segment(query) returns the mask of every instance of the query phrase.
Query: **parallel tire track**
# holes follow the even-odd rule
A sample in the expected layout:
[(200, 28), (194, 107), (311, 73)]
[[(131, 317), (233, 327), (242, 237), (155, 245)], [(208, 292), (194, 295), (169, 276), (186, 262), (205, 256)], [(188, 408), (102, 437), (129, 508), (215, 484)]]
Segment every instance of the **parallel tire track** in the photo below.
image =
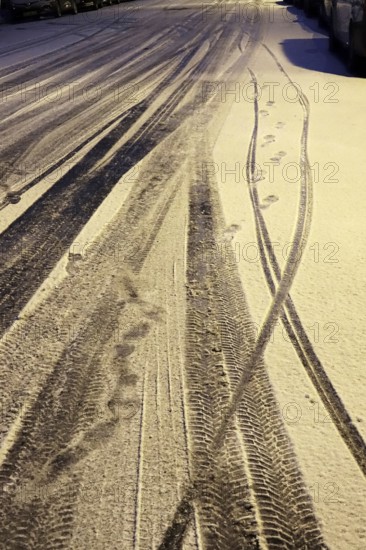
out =
[[(28, 49), (33, 46), (37, 46), (40, 44), (44, 44), (57, 38), (77, 33), (80, 28), (89, 27), (90, 29), (90, 21), (84, 25), (79, 25), (67, 31), (60, 33), (54, 34), (50, 37), (45, 37), (42, 39), (32, 40), (21, 43), (18, 47), (14, 46), (2, 50), (0, 54), (0, 58), (16, 52)], [(121, 16), (116, 18), (111, 22), (109, 22), (104, 25), (99, 25), (96, 31), (84, 37), (77, 42), (78, 46), (83, 43), (95, 38), (106, 30), (114, 25), (124, 18), (125, 14), (122, 12)], [(29, 66), (29, 61), (25, 62), (19, 62), (14, 66), (0, 70), (0, 78), (12, 73), (14, 69), (18, 70), (21, 68)], [(37, 62), (41, 59), (47, 60), (48, 54), (44, 54), (44, 55), (37, 57)], [(69, 48), (72, 51), (76, 44), (71, 44), (65, 47), (68, 52)]]
[[(302, 549), (307, 548), (318, 549), (325, 548), (310, 497), (306, 491), (295, 453), (285, 429), (263, 360), (257, 357), (255, 369), (251, 368), (253, 351), (256, 345), (254, 329), (244, 297), (233, 254), (226, 256), (226, 263), (215, 255), (216, 235), (222, 234), (223, 228), (214, 181), (203, 183), (194, 183), (191, 189), (187, 279), (188, 285), (187, 352), (186, 382), (188, 389), (189, 424), (195, 443), (192, 455), (193, 484), (182, 499), (160, 546), (160, 550), (177, 550), (181, 547), (185, 528), (191, 519), (194, 505), (205, 547), (222, 549), (243, 548), (259, 548), (263, 543), (268, 548)], [(241, 399), (233, 400), (244, 373), (246, 380)], [(236, 421), (227, 413), (235, 402)], [(225, 456), (231, 456), (235, 459), (225, 462)]]
[[(337, 429), (363, 474), (366, 475), (366, 445), (361, 435), (352, 421), (341, 399), (332, 384), (307, 335), (290, 295), (286, 300), (281, 317), (282, 322), (298, 356), (332, 420)], [(270, 236), (264, 219), (259, 207), (259, 199), (254, 177), (256, 138), (253, 136), (247, 160), (247, 178), (256, 226), (256, 232), (263, 271), (270, 291), (274, 296), (276, 285), (281, 279), (281, 270), (271, 243)], [(257, 115), (258, 107), (257, 98), (255, 95), (255, 114), (256, 120), (255, 129), (256, 133), (258, 119)], [(290, 83), (292, 82), (288, 75), (283, 71)], [(256, 79), (252, 74), (254, 85), (256, 86)], [(272, 276), (271, 268), (274, 274), (275, 280)]]
[[(2, 47), (0, 55), (0, 58), (32, 47), (46, 44), (48, 42), (54, 42), (54, 40), (58, 38), (67, 36), (76, 32), (81, 28), (90, 27), (90, 23), (89, 22), (84, 25), (78, 25), (77, 29), (73, 27), (69, 30), (64, 30), (58, 33), (54, 33), (50, 36), (28, 40), (23, 42), (19, 45), (15, 46), (10, 46), (6, 48)], [(0, 78), (8, 72), (13, 70), (9, 68), (0, 71)], [(23, 62), (20, 66), (26, 66)], [(97, 32), (101, 32), (99, 28)], [(89, 36), (85, 38), (86, 40)]]
[[(199, 492), (194, 502), (200, 536), (205, 548), (221, 550), (239, 548), (258, 549), (257, 533), (253, 508), (250, 502), (248, 483), (243, 464), (238, 437), (233, 429), (228, 433), (225, 446), (213, 463), (210, 453), (210, 443), (220, 422), (222, 408), (228, 401), (228, 381), (224, 363), (223, 344), (216, 319), (213, 312), (215, 308), (214, 281), (216, 277), (216, 266), (212, 263), (205, 262), (200, 244), (203, 240), (207, 245), (208, 250), (213, 250), (215, 246), (212, 228), (212, 213), (205, 187), (197, 183), (191, 187), (188, 244), (187, 292), (186, 367), (185, 376), (188, 393), (188, 402), (189, 428), (193, 444), (191, 461), (194, 480)], [(167, 530), (159, 549), (169, 550), (181, 548), (187, 524), (192, 518), (193, 508), (189, 498), (184, 498), (181, 502), (171, 525)]]
[[(0, 249), (3, 253), (3, 268), (0, 274), (0, 331), (6, 330), (16, 318), (19, 312), (62, 255), (83, 226), (121, 177), (158, 145), (160, 141), (175, 131), (192, 112), (187, 109), (181, 111), (179, 115), (171, 116), (176, 107), (195, 84), (197, 77), (214, 57), (215, 47), (211, 50), (185, 78), (180, 87), (171, 94), (165, 104), (159, 108), (132, 138), (123, 145), (111, 161), (97, 171), (90, 172), (98, 157), (102, 157), (126, 132), (152, 103), (156, 100), (166, 87), (177, 79), (180, 73), (200, 48), (198, 44), (187, 53), (173, 70), (144, 101), (130, 109), (119, 125), (115, 128), (76, 165), (33, 205), (0, 236)], [(212, 30), (210, 26), (203, 37), (208, 37)], [(26, 243), (26, 253), (22, 251)], [(52, 231), (49, 225), (52, 219)], [(59, 204), (59, 211), (54, 206)]]
[[(75, 510), (79, 489), (79, 464), (85, 456), (112, 436), (119, 420), (114, 413), (117, 404), (112, 391), (109, 400), (104, 396), (107, 372), (102, 353), (106, 346), (112, 347), (118, 318), (126, 304), (119, 296), (121, 288), (125, 287), (132, 302), (139, 302), (139, 296), (127, 279), (120, 285), (118, 273), (122, 268), (111, 259), (108, 266), (102, 264), (100, 276), (93, 281), (103, 281), (102, 289), (95, 298), (87, 319), (79, 327), (70, 345), (66, 346), (57, 362), (53, 367), (28, 410), (24, 413), (20, 430), (0, 470), (0, 539), (5, 541), (9, 550), (48, 548), (67, 548), (72, 535)], [(113, 238), (123, 239), (124, 248), (122, 266), (129, 265), (135, 272), (139, 272), (179, 188), (180, 180), (171, 177), (181, 168), (176, 160), (166, 175), (167, 180), (158, 185), (154, 176), (140, 189), (144, 194), (144, 201), (139, 201), (139, 195), (135, 194), (134, 208), (128, 208), (125, 223)], [(101, 251), (95, 246), (87, 263), (83, 268), (86, 274)], [(124, 344), (122, 340), (119, 366), (121, 370), (124, 360)], [(145, 219), (148, 223), (151, 239), (146, 243)], [(101, 415), (101, 397), (107, 405)], [(42, 495), (37, 495), (40, 488)]]
[[(263, 538), (268, 548), (324, 548), (310, 499), (305, 490), (294, 452), (285, 431), (261, 356), (266, 340), (264, 335), (259, 349), (232, 256), (226, 264), (205, 261), (200, 244), (205, 241), (210, 254), (215, 249), (216, 237), (223, 229), (214, 182), (199, 183), (202, 159), (198, 150), (190, 196), (190, 222), (188, 238), (187, 301), (187, 355), (186, 374), (189, 408), (189, 424), (193, 437), (192, 469), (195, 484), (182, 500), (159, 548), (169, 550), (181, 548), (187, 526), (195, 510), (199, 529), (206, 548), (217, 550), (258, 549)], [(0, 480), (8, 489), (2, 494), (1, 525), (10, 525), (3, 533), (12, 549), (65, 548), (72, 532), (77, 494), (78, 462), (93, 446), (91, 442), (96, 432), (107, 438), (114, 432), (114, 418), (97, 425), (95, 407), (102, 381), (99, 348), (108, 345), (121, 306), (116, 288), (111, 280), (106, 280), (86, 323), (80, 330), (71, 349), (66, 350), (47, 378), (25, 418), (16, 440), (0, 473)], [(6, 232), (12, 247), (0, 283), (10, 278), (8, 290), (3, 294), (0, 311), (6, 314), (3, 328), (9, 325), (22, 304), (22, 294), (27, 299), (52, 267), (77, 232), (120, 177), (185, 120), (188, 110), (174, 111), (191, 90), (204, 69), (233, 45), (228, 36), (219, 32), (212, 42), (210, 52), (198, 63), (168, 100), (121, 149), (118, 155), (94, 176), (86, 178), (81, 170), (85, 165), (78, 165), (71, 176), (59, 183)], [(139, 271), (175, 196), (179, 182), (156, 186), (158, 178), (152, 178), (147, 190), (142, 189), (134, 208), (127, 213), (124, 233), (127, 250), (124, 259), (135, 271)], [(67, 478), (62, 492), (43, 501), (35, 499), (23, 506), (13, 501), (18, 481), (51, 484), (63, 475)], [(42, 228), (57, 204), (64, 206), (52, 221), (53, 227), (65, 217), (59, 232), (46, 238)], [(292, 274), (291, 270), (281, 294), (276, 296), (267, 325), (274, 319), (289, 288)], [(102, 144), (107, 150), (117, 142), (127, 129), (123, 126), (112, 131)], [(140, 214), (146, 213), (157, 200), (155, 224), (145, 230)], [(185, 63), (192, 59), (199, 47), (186, 55), (179, 66), (165, 79), (161, 89), (179, 75)], [(19, 250), (20, 238), (26, 239), (30, 229), (36, 233), (25, 258)], [(132, 124), (140, 113), (132, 110), (123, 122)], [(22, 285), (19, 277), (33, 271), (31, 281)], [(80, 226), (76, 227), (75, 207), (79, 207)], [(75, 439), (80, 442), (76, 448), (70, 445)], [(131, 300), (139, 298), (132, 289)], [(24, 538), (29, 530), (29, 544)], [(30, 470), (25, 466), (31, 457)], [(6, 310), (12, 304), (13, 312)]]
[[(113, 419), (96, 426), (96, 402), (102, 378), (98, 349), (108, 345), (121, 305), (112, 282), (104, 281), (102, 294), (97, 296), (88, 321), (81, 327), (70, 349), (66, 349), (46, 378), (39, 393), (26, 411), (16, 438), (7, 455), (0, 473), (1, 485), (7, 488), (0, 493), (2, 503), (1, 510), (2, 540), (7, 540), (10, 549), (47, 547), (52, 548), (65, 548), (73, 530), (74, 509), (78, 496), (78, 466), (80, 459), (93, 449), (93, 438), (111, 437), (114, 427)], [(13, 274), (8, 289), (3, 295), (3, 306), (11, 303), (8, 297), (20, 297), (26, 290), (30, 293), (51, 268), (58, 254), (62, 253), (66, 242), (64, 225), (61, 232), (62, 242), (56, 243), (53, 234), (49, 240), (45, 240), (41, 225), (46, 219), (46, 212), (55, 214), (55, 204), (63, 204), (64, 210), (56, 214), (58, 218), (65, 216), (65, 223), (72, 226), (75, 198), (86, 198), (81, 172), (75, 183), (70, 180), (62, 182), (58, 190), (60, 194), (54, 202), (48, 196), (30, 209), (33, 218), (28, 216), (29, 212), (9, 229), (13, 247), (8, 256), (8, 272), (3, 273), (4, 280)], [(127, 210), (124, 232), (126, 245), (125, 260), (135, 271), (139, 270), (174, 199), (179, 181), (167, 188), (156, 174), (147, 189), (142, 189), (134, 208)], [(193, 87), (203, 70), (226, 51), (219, 31), (213, 40), (210, 52), (199, 61), (183, 81), (182, 85), (127, 144), (123, 167), (131, 166), (155, 147), (162, 137), (170, 134), (191, 114), (188, 107), (172, 117), (175, 108)], [(231, 516), (236, 522), (234, 531), (226, 527), (219, 534), (227, 548), (234, 548), (244, 537), (247, 542), (255, 540), (254, 530), (250, 528), (252, 512), (251, 506), (239, 495), (233, 504)], [(221, 478), (219, 493), (214, 490), (214, 498), (223, 498), (225, 503), (245, 482), (240, 457), (235, 458), (236, 477), (228, 483), (224, 473), (238, 453), (235, 434), (229, 454), (225, 449), (218, 474)], [(87, 187), (87, 196), (96, 208), (95, 196), (102, 180), (113, 186), (117, 177), (112, 172), (112, 161), (103, 173), (104, 178), (94, 178), (94, 187)], [(177, 143), (177, 153), (168, 166), (160, 167), (163, 173), (177, 172), (184, 148), (182, 141)], [(16, 248), (19, 238), (26, 238), (30, 231), (41, 250), (35, 245), (29, 247), (29, 256), (22, 257), (22, 251)], [(29, 285), (19, 284), (19, 265), (29, 275), (32, 266), (37, 280), (33, 279)], [(159, 200), (159, 207), (152, 218), (155, 223), (144, 226), (144, 210), (150, 220), (152, 202)], [(107, 149), (118, 140), (123, 132), (119, 129), (103, 143)], [(207, 515), (207, 535), (211, 541), (216, 540), (212, 519)], [(17, 489), (30, 486), (30, 499), (17, 499)], [(80, 204), (81, 210), (77, 215), (85, 221), (88, 217), (90, 205)], [(39, 498), (32, 493), (34, 486), (46, 487), (45, 498)], [(199, 48), (199, 44), (196, 50), (190, 51), (180, 63), (183, 68)], [(46, 491), (60, 479), (62, 489), (50, 494)], [(248, 518), (248, 532), (244, 533), (241, 521), (243, 514)], [(178, 66), (169, 77), (172, 81), (181, 74)], [(12, 314), (22, 303), (14, 301)], [(70, 239), (75, 231), (74, 225), (66, 236)], [(169, 81), (165, 79), (161, 86), (162, 91)], [(138, 299), (132, 288), (131, 299)], [(158, 125), (166, 123), (162, 133)], [(215, 396), (218, 388), (212, 387)], [(34, 219), (33, 227), (28, 223)], [(108, 183), (108, 175), (113, 181)]]
[[(2, 149), (4, 161), (3, 185), (8, 188), (7, 175), (11, 170), (15, 171), (24, 158), (24, 165), (42, 164), (42, 159), (32, 154), (32, 146), (46, 136), (48, 141), (58, 144), (59, 127), (64, 124), (73, 137), (80, 129), (69, 124), (79, 118), (88, 128), (80, 128), (88, 132), (93, 131), (89, 121), (94, 121), (96, 117), (103, 121), (104, 117), (110, 117), (110, 107), (112, 102), (115, 111), (122, 102), (122, 110), (129, 108), (124, 102), (124, 95), (132, 94), (132, 102), (136, 103), (139, 98), (134, 96), (140, 87), (145, 85), (146, 76), (141, 78), (142, 71), (151, 81), (153, 73), (157, 74), (167, 66), (173, 63), (190, 48), (195, 47), (201, 38), (197, 28), (193, 33), (193, 38), (174, 40), (174, 50), (162, 50), (157, 64), (153, 56), (157, 49), (161, 49), (177, 37), (177, 24), (157, 36), (143, 40), (142, 46), (121, 56), (119, 36), (105, 40), (101, 49), (100, 43), (88, 44), (84, 50), (79, 48), (72, 56), (63, 54), (60, 61), (56, 62), (57, 57), (54, 52), (45, 67), (36, 66), (30, 74), (23, 72), (15, 81), (8, 80), (3, 84), (5, 100), (3, 104), (4, 118), (2, 129), (5, 144)], [(49, 83), (58, 90), (63, 90), (57, 104), (57, 123), (55, 127), (54, 116), (50, 118), (45, 107), (52, 107), (53, 103), (42, 98), (42, 90), (47, 89)], [(85, 109), (84, 87), (99, 85), (100, 82), (104, 98), (95, 103), (88, 101)], [(74, 88), (78, 81), (81, 68), (88, 76), (87, 82)], [(14, 131), (14, 124), (19, 135), (17, 142), (9, 141), (9, 129)], [(9, 93), (14, 87), (18, 98), (8, 104), (13, 98)], [(97, 83), (89, 81), (92, 76), (97, 74)], [(22, 103), (27, 98), (27, 107), (23, 110)], [(53, 73), (57, 76), (53, 80), (49, 80)], [(150, 46), (148, 54), (146, 50), (146, 45)], [(23, 135), (26, 123), (27, 133)], [(7, 120), (9, 108), (10, 115)], [(46, 75), (46, 80), (41, 79)]]
[[(306, 98), (301, 98), (304, 115), (303, 130), (301, 138), (302, 155), (301, 160), (301, 190), (293, 245), (284, 269), (284, 273), (276, 291), (256, 342), (248, 340), (249, 348), (227, 362), (235, 367), (229, 373), (233, 390), (228, 403), (222, 407), (221, 418), (217, 428), (205, 437), (212, 463), (219, 459), (220, 453), (224, 447), (228, 431), (233, 428), (233, 420), (235, 413), (239, 423), (247, 453), (248, 466), (254, 482), (254, 495), (263, 527), (263, 534), (269, 548), (325, 548), (313, 509), (310, 497), (307, 493), (297, 463), (295, 454), (287, 437), (263, 363), (262, 357), (273, 327), (281, 313), (283, 305), (286, 300), (298, 267), (294, 261), (298, 254), (297, 249), (306, 243), (310, 228), (312, 208), (312, 184), (307, 155), (307, 139), (309, 119), (309, 112)], [(165, 535), (161, 548), (179, 548), (174, 543), (173, 535), (175, 529), (181, 529), (182, 520), (180, 509), (192, 501), (198, 498), (207, 480), (202, 481), (199, 477), (193, 485), (189, 487)], [(202, 212), (212, 208), (212, 201), (207, 188)], [(227, 311), (236, 311), (237, 295), (242, 296), (239, 289), (234, 294), (234, 299)], [(229, 358), (231, 348), (238, 353), (240, 345), (226, 348)], [(225, 300), (224, 296), (229, 294), (227, 282), (220, 300)], [(256, 127), (253, 132), (251, 144), (252, 149), (256, 138)], [(225, 315), (222, 315), (222, 332), (225, 333)], [(245, 323), (249, 322), (244, 319), (241, 325), (244, 334)], [(228, 273), (222, 280), (231, 280)], [(202, 291), (207, 293), (207, 288), (202, 288)], [(216, 322), (220, 324), (220, 315)], [(238, 365), (243, 365), (240, 372)], [(278, 502), (275, 495), (280, 495)], [(185, 521), (189, 521), (189, 513)]]
[[(225, 430), (232, 425), (233, 416), (229, 417), (235, 406), (238, 428), (242, 434), (248, 462), (248, 466), (253, 486), (253, 497), (257, 506), (265, 540), (268, 548), (325, 548), (310, 497), (307, 493), (293, 448), (287, 435), (262, 357), (264, 351), (259, 347), (260, 337), (255, 339), (234, 258), (231, 252), (226, 263), (218, 261), (222, 268), (217, 270), (218, 321), (223, 339), (226, 343), (223, 348), (230, 379), (232, 395), (228, 407), (223, 410), (223, 416), (215, 436), (212, 447), (220, 449), (225, 437)], [(225, 227), (218, 210), (215, 217), (215, 235), (222, 235)], [(212, 181), (211, 200), (214, 205), (220, 204), (215, 186)], [(270, 313), (275, 311), (272, 305), (265, 321), (273, 319)], [(299, 212), (301, 228), (304, 213), (300, 206)], [(287, 285), (291, 285), (291, 276), (290, 272)], [(306, 178), (302, 184), (307, 187)], [(299, 238), (305, 236), (299, 231)], [(280, 300), (281, 293), (275, 297)], [(304, 219), (306, 233), (307, 227)]]

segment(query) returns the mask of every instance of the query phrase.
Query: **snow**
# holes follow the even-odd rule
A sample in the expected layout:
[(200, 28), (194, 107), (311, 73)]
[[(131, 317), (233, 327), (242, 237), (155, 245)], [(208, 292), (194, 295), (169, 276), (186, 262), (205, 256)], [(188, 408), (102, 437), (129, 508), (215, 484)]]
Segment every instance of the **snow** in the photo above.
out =
[[(310, 33), (305, 16), (294, 8), (268, 2), (274, 15), (273, 22), (267, 22), (264, 40), (291, 78), (308, 98), (310, 105), (310, 126), (308, 140), (308, 154), (314, 182), (314, 209), (310, 235), (291, 293), (299, 315), (319, 358), (360, 433), (366, 438), (365, 388), (366, 382), (364, 333), (366, 319), (364, 209), (366, 194), (361, 148), (365, 141), (366, 115), (364, 108), (365, 81), (348, 75), (340, 60), (327, 54), (327, 38), (316, 30)], [(305, 478), (309, 486), (328, 541), (332, 549), (352, 548), (360, 550), (365, 547), (366, 484), (347, 447), (339, 444), (339, 438), (288, 339), (287, 335), (279, 321), (265, 355), (269, 371), (288, 430), (294, 443)], [(283, 266), (288, 254), (296, 219), (299, 188), (299, 163), (302, 110), (293, 87), (289, 86), (265, 48), (261, 46), (249, 64), (259, 83), (259, 127), (257, 153), (258, 174), (263, 178), (257, 184), (262, 210), (279, 263)], [(245, 170), (249, 133), (254, 120), (253, 102), (243, 95), (233, 105), (215, 148), (215, 157), (222, 202), (227, 226), (238, 225), (231, 241), (253, 317), (259, 328), (271, 301), (260, 264)], [(244, 66), (239, 86), (244, 90), (249, 74)], [(239, 174), (225, 170), (233, 170), (239, 162)]]
[[(216, 129), (212, 163), (202, 165), (202, 176), (215, 174), (227, 229), (216, 243), (224, 255), (226, 243), (230, 240), (246, 297), (258, 333), (272, 300), (261, 265), (246, 169), (247, 156), (255, 117), (255, 106), (251, 71), (258, 84), (258, 134), (256, 152), (257, 186), (261, 209), (279, 264), (283, 269), (292, 244), (298, 209), (300, 186), (301, 135), (305, 113), (299, 102), (298, 87), (309, 101), (310, 119), (307, 149), (314, 187), (314, 206), (309, 237), (290, 294), (313, 347), (359, 433), (366, 439), (365, 370), (366, 286), (365, 215), (366, 193), (362, 148), (365, 142), (366, 115), (364, 107), (366, 80), (349, 76), (341, 59), (328, 53), (326, 35), (297, 8), (269, 0), (259, 6), (260, 22), (257, 39), (248, 40), (247, 29), (253, 31), (244, 2), (228, 4), (243, 20), (245, 31), (235, 46), (235, 77), (225, 81), (228, 67), (224, 64), (203, 74), (202, 91), (212, 94), (210, 102), (222, 109)], [(327, 542), (332, 550), (363, 550), (366, 546), (366, 480), (332, 422), (279, 321), (265, 351), (265, 360), (286, 428), (292, 441)], [(159, 365), (171, 367), (165, 353), (166, 340), (174, 341), (175, 358), (182, 373), (184, 360), (184, 314), (188, 194), (191, 142), (189, 120), (121, 178), (32, 297), (9, 332), (11, 338), (29, 318), (70, 283), (69, 252), (80, 254), (88, 262), (88, 246), (99, 239), (104, 242), (111, 227), (123, 227), (126, 205), (141, 205), (132, 192), (151, 178), (161, 182), (161, 175), (174, 156), (180, 154), (180, 177), (186, 178), (141, 273), (146, 283), (144, 299), (154, 304), (161, 299), (172, 327), (155, 329), (161, 346)], [(37, 23), (38, 43), (30, 22), (22, 22), (12, 35), (6, 25), (3, 31), (8, 47), (20, 47), (13, 53), (0, 55), (0, 68), (5, 69), (52, 52), (63, 55), (62, 48), (102, 32), (101, 39), (121, 32), (107, 25), (114, 8), (110, 7), (96, 15), (91, 12), (60, 20), (44, 20)], [(135, 31), (141, 71), (137, 81), (140, 101), (178, 64), (197, 38), (194, 29), (180, 28), (185, 41), (166, 65), (151, 67), (149, 54), (161, 64), (161, 54), (171, 38), (165, 38), (172, 13), (203, 8), (197, 3), (138, 2), (134, 3), (144, 21), (143, 8), (153, 23), (145, 42), (142, 26)], [(80, 142), (118, 113), (122, 115), (131, 105), (109, 104), (112, 94), (106, 95), (102, 104), (90, 106), (58, 129), (24, 151), (25, 159), (36, 154), (46, 166), (63, 140), (66, 127), (77, 133)], [(177, 76), (97, 162), (94, 168), (108, 162), (183, 82), (210, 50), (210, 40), (202, 41), (198, 50)], [(28, 135), (21, 114), (39, 123), (70, 109), (66, 101), (47, 111), (47, 100), (15, 108), (16, 93), (3, 108), (15, 122), (16, 129)], [(49, 174), (22, 195), (20, 203), (7, 205), (1, 212), (0, 231), (4, 231), (54, 184), (54, 174)], [(134, 37), (129, 36), (128, 48), (90, 72), (80, 72), (78, 83), (128, 78), (124, 64), (134, 47)], [(117, 120), (68, 159), (67, 172), (119, 124)], [(155, 371), (154, 339), (140, 349), (149, 359), (143, 367), (151, 379), (159, 378), (159, 369)], [(20, 414), (9, 430), (1, 460), (14, 443), (23, 420)], [(147, 235), (155, 213), (153, 200), (142, 223), (141, 236)], [(104, 476), (105, 449), (96, 462), (97, 475)], [(178, 108), (189, 106), (193, 93), (184, 96)], [(175, 449), (183, 464), (186, 459), (185, 448)], [(136, 60), (132, 57), (127, 66), (133, 76)], [(2, 146), (11, 144), (13, 133), (7, 134)], [(84, 293), (88, 294), (87, 282), (78, 281)], [(118, 452), (124, 433), (113, 444)], [(76, 144), (68, 140), (63, 155)], [(84, 520), (90, 529), (87, 505)], [(69, 68), (66, 63), (63, 76), (67, 81)], [(125, 474), (116, 464), (115, 468), (122, 479)], [(152, 475), (146, 462), (144, 476)], [(95, 279), (93, 289), (99, 289), (100, 281)], [(177, 412), (175, 420), (179, 429), (181, 420)], [(144, 361), (135, 362), (136, 373)], [(219, 14), (216, 2), (210, 7)], [(156, 385), (157, 395), (165, 388)], [(150, 387), (151, 403), (156, 398)], [(49, 82), (46, 70), (42, 82)], [(143, 45), (153, 49), (143, 53)], [(217, 96), (211, 92), (221, 86)], [(101, 519), (108, 509), (100, 510)]]

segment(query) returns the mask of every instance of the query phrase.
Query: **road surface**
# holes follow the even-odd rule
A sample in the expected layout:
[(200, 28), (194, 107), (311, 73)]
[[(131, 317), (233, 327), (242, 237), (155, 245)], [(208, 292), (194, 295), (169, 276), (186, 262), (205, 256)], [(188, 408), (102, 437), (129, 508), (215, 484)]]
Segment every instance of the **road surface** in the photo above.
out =
[(361, 149), (366, 119), (364, 108), (365, 80), (349, 76), (341, 60), (328, 52), (326, 35), (298, 9), (280, 2), (216, 2), (138, 0), (54, 19), (0, 25), (1, 155), (0, 198), (0, 397), (0, 548), (5, 550), (76, 549), (115, 550), (184, 549), (364, 549), (366, 545), (366, 504), (365, 317), (364, 187)]

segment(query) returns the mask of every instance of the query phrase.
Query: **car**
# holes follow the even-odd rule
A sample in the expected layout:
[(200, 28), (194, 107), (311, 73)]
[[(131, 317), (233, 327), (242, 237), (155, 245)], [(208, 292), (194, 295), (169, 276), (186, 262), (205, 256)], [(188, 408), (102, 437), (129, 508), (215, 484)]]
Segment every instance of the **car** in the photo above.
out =
[(340, 46), (346, 49), (347, 66), (350, 72), (357, 72), (365, 66), (366, 50), (366, 0), (324, 0), (324, 8), (326, 16), (329, 21), (329, 49), (335, 52)]
[(77, 0), (58, 0), (60, 1), (61, 9), (62, 13), (69, 12), (76, 15), (78, 13)]
[(56, 17), (61, 17), (63, 12), (70, 11), (73, 13), (77, 13), (77, 9), (76, 0), (5, 0), (2, 4), (2, 12), (5, 18), (13, 22), (18, 21), (26, 15), (34, 15), (39, 16), (45, 14), (52, 14)]
[(103, 0), (76, 0), (78, 8), (91, 7), (95, 10), (99, 10), (98, 9), (103, 7)]

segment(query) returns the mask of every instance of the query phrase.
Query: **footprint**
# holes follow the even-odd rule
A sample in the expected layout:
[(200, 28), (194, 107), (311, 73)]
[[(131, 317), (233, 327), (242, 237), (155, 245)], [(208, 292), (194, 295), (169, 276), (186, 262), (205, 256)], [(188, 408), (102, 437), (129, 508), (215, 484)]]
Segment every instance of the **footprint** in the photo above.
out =
[(165, 310), (162, 308), (158, 306), (150, 306), (152, 305), (147, 302), (142, 303), (148, 307), (143, 307), (143, 312), (146, 317), (153, 320), (158, 321), (162, 321), (164, 318)]
[(128, 296), (128, 302), (135, 302), (139, 299), (138, 291), (130, 275), (124, 271), (120, 271), (112, 275), (114, 286), (116, 288), (121, 292), (123, 292), (123, 299), (127, 293)]
[(276, 103), (273, 101), (269, 101), (265, 104), (268, 106), (272, 106)]
[(56, 456), (50, 463), (50, 468), (49, 475), (51, 479), (55, 476), (75, 465), (82, 459), (85, 458), (88, 453), (86, 448), (80, 445), (65, 449), (59, 452)]
[(131, 279), (127, 276), (126, 275), (123, 279), (124, 284), (127, 291), (131, 300), (133, 301), (138, 299), (138, 294), (137, 290), (133, 284)]
[(135, 349), (135, 347), (134, 345), (126, 344), (119, 344), (115, 346), (116, 350), (116, 353), (118, 357), (122, 357), (123, 358), (127, 357), (133, 353)]
[(223, 240), (225, 241), (229, 241), (233, 239), (235, 233), (241, 229), (241, 226), (237, 224), (232, 224), (224, 231)]
[(272, 157), (269, 159), (273, 162), (277, 162), (278, 164), (281, 160), (281, 157), (277, 156), (279, 157)]
[(284, 127), (285, 125), (285, 123), (283, 122), (277, 122), (275, 126), (277, 129), (280, 129)]
[(230, 233), (234, 233), (240, 230), (241, 229), (240, 225), (236, 224), (231, 224), (225, 231), (225, 233), (230, 232)]
[(260, 206), (261, 209), (265, 209), (275, 202), (279, 201), (279, 197), (275, 195), (270, 195), (265, 198)]
[(282, 157), (286, 156), (287, 153), (284, 151), (279, 151), (278, 154), (278, 156)]
[(88, 443), (87, 451), (92, 450), (98, 446), (101, 442), (112, 436), (117, 424), (118, 419), (113, 416), (113, 418), (109, 420), (98, 423), (95, 427), (91, 428), (86, 434), (83, 440)]
[(253, 177), (252, 182), (254, 183), (258, 183), (256, 182), (262, 181), (266, 179), (263, 170), (261, 173), (260, 171)]
[(259, 113), (261, 116), (268, 116), (269, 114), (269, 112), (265, 110), (260, 110)]
[(121, 312), (127, 305), (127, 303), (125, 299), (119, 299), (121, 300), (117, 300), (116, 304), (118, 307)]
[(267, 175), (267, 170), (259, 168), (254, 175), (252, 179), (252, 182), (255, 183), (265, 180)]
[(268, 135), (264, 136), (265, 143), (261, 143), (263, 144), (260, 146), (264, 147), (270, 144), (271, 143), (275, 142), (275, 136), (273, 135)]
[(133, 328), (125, 334), (125, 338), (128, 339), (136, 339), (144, 337), (149, 333), (150, 329), (150, 324), (148, 323), (142, 323)]
[(126, 372), (122, 372), (119, 378), (120, 385), (121, 384), (125, 386), (134, 386), (137, 384), (138, 380), (138, 376), (134, 374), (124, 371)]

